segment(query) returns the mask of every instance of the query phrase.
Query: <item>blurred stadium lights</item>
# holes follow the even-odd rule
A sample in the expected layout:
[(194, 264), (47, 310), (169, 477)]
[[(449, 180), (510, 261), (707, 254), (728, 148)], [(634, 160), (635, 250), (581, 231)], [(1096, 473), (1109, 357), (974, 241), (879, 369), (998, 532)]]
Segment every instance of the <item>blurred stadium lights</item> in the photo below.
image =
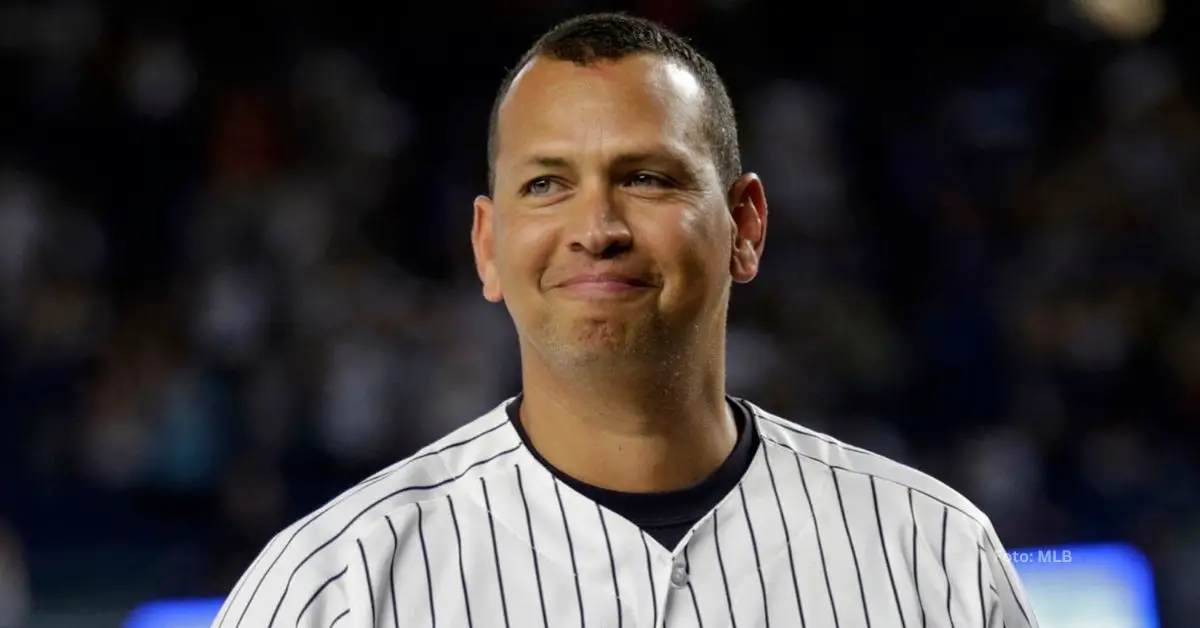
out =
[(223, 599), (193, 599), (191, 600), (163, 600), (151, 602), (139, 607), (129, 617), (122, 628), (209, 628), (219, 612)]
[(1085, 19), (1111, 37), (1124, 40), (1139, 40), (1151, 35), (1160, 25), (1164, 16), (1164, 0), (1073, 0), (1074, 7)]

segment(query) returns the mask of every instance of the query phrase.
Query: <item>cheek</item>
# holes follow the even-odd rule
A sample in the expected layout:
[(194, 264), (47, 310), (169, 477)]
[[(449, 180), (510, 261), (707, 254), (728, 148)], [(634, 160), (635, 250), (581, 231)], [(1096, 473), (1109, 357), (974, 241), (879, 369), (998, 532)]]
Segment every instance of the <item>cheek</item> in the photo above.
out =
[(727, 222), (718, 210), (697, 210), (686, 215), (683, 224), (688, 246), (697, 263), (706, 269), (728, 269), (729, 245), (730, 238)]
[[(683, 285), (690, 287), (700, 284), (720, 284), (729, 270), (728, 232), (723, 223), (710, 212), (694, 210), (677, 217), (670, 225), (660, 225), (654, 241), (663, 247), (658, 256), (667, 271), (678, 276)], [(704, 291), (690, 290), (686, 293), (698, 296)]]
[(497, 259), (499, 270), (502, 276), (517, 277), (539, 276), (546, 268), (555, 244), (555, 230), (552, 225), (542, 222), (525, 220), (520, 222), (512, 221), (500, 221), (504, 224), (497, 225)]

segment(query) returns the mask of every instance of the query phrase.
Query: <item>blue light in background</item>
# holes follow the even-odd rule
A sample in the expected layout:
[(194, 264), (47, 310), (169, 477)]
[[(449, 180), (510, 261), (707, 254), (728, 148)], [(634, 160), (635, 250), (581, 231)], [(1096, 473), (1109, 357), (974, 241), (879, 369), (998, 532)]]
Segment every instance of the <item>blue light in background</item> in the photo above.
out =
[(223, 599), (189, 599), (185, 600), (164, 600), (149, 602), (135, 609), (127, 619), (123, 628), (210, 628), (218, 613), (223, 602)]
[[(1134, 547), (1118, 544), (1102, 544), (1008, 550), (1009, 557), (1025, 586), (1042, 628), (1159, 628), (1152, 572), (1147, 559)], [(210, 628), (222, 604), (221, 598), (195, 600), (167, 600), (150, 602), (136, 609), (127, 620), (123, 628)]]
[(1159, 628), (1152, 571), (1147, 559), (1134, 547), (1118, 544), (1102, 544), (1025, 549), (1008, 552), (1014, 566), (1026, 588), (1042, 628)]

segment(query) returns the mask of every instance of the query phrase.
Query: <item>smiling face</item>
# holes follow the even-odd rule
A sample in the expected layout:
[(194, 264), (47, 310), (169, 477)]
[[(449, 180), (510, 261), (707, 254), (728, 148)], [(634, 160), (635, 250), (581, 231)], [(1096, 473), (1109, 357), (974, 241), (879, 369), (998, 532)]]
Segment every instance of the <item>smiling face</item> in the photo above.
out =
[(499, 110), (494, 199), (477, 198), (472, 240), (485, 298), (506, 303), (523, 343), (554, 362), (575, 364), (615, 358), (663, 359), (687, 341), (720, 342), (731, 279), (746, 282), (755, 275), (767, 216), (760, 183), (747, 174), (730, 191), (719, 178), (703, 128), (705, 94), (693, 75), (676, 64), (658, 57), (640, 55), (586, 66), (539, 57), (522, 69)]

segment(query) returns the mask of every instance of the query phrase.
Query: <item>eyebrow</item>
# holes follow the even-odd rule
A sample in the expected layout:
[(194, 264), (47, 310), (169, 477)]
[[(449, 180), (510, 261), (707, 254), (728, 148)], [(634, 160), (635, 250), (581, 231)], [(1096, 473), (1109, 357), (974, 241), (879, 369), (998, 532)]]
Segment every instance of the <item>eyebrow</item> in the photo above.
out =
[(553, 168), (566, 168), (570, 166), (570, 160), (560, 157), (545, 156), (539, 155), (535, 155), (526, 159), (519, 163), (519, 167), (525, 168), (530, 167)]
[[(619, 154), (613, 161), (613, 165), (620, 167), (639, 164), (669, 162), (673, 165), (689, 170), (693, 168), (682, 154), (669, 148), (662, 147), (656, 149), (627, 152)], [(564, 157), (545, 155), (533, 155), (520, 162), (518, 167), (523, 168), (536, 167), (554, 169), (568, 168), (572, 166), (572, 160)]]

